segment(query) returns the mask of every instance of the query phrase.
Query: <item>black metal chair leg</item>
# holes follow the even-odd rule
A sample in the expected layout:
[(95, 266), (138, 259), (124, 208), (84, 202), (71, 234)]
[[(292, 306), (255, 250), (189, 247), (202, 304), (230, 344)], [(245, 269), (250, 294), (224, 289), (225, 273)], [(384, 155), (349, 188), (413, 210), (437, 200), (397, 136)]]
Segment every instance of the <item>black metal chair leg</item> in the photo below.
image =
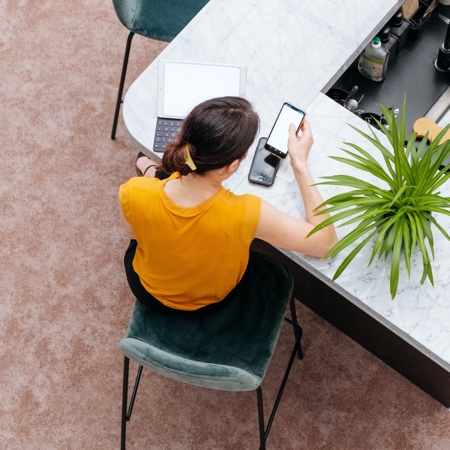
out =
[(297, 337), (289, 360), (288, 365), (286, 370), (276, 399), (267, 425), (265, 431), (265, 440), (267, 440), (270, 430), (278, 408), (280, 402), (288, 379), (296, 354), (297, 354), (301, 338)]
[(265, 450), (265, 442), (266, 438), (265, 433), (264, 414), (263, 407), (263, 398), (261, 386), (256, 389), (257, 398), (258, 410), (259, 427), (260, 441), (260, 450)]
[(290, 309), (292, 317), (292, 320), (285, 318), (286, 321), (292, 324), (294, 331), (295, 341), (291, 355), (280, 387), (273, 407), (266, 428), (264, 424), (263, 399), (261, 386), (256, 390), (258, 402), (259, 425), (260, 433), (260, 449), (266, 450), (265, 444), (268, 438), (270, 431), (273, 422), (280, 402), (296, 355), (301, 359), (303, 358), (303, 352), (301, 348), (301, 342), (302, 330), (298, 323), (296, 314), (295, 301), (292, 296), (290, 303)]
[(290, 308), (291, 314), (292, 324), (294, 331), (295, 339), (299, 341), (298, 346), (298, 358), (302, 360), (304, 355), (301, 343), (302, 332), (303, 333), (302, 329), (298, 323), (296, 312), (295, 300), (293, 296), (290, 301)]
[(128, 357), (124, 357), (123, 385), (122, 402), (122, 419), (121, 442), (121, 450), (125, 450), (126, 444), (126, 422), (130, 420), (139, 384), (143, 368), (142, 364), (139, 367), (134, 386), (129, 406), (127, 405), (128, 401), (128, 393), (129, 371), (129, 367), (130, 361)]
[(111, 135), (111, 139), (115, 139), (116, 132), (119, 114), (120, 108), (122, 101), (122, 97), (125, 80), (126, 76), (127, 68), (132, 39), (135, 33), (134, 32), (130, 32), (127, 39), (126, 49), (125, 51), (120, 82), (114, 118), (112, 130)]
[(121, 434), (121, 450), (125, 450), (126, 442), (126, 432), (127, 410), (127, 405), (128, 387), (129, 369), (129, 365), (130, 359), (124, 356), (123, 384), (122, 403), (122, 411)]
[(136, 378), (135, 383), (133, 390), (132, 396), (130, 400), (130, 404), (128, 410), (126, 418), (127, 421), (130, 421), (133, 408), (138, 388), (140, 380), (142, 374), (143, 366), (141, 365), (140, 364)]

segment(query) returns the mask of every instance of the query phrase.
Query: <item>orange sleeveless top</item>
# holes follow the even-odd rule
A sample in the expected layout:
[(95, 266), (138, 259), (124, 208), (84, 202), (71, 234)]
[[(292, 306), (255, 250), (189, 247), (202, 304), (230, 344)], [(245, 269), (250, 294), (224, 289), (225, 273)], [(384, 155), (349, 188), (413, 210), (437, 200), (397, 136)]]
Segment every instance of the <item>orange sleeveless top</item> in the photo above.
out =
[(261, 208), (261, 198), (251, 195), (237, 195), (222, 187), (219, 192), (200, 205), (190, 208), (179, 207), (166, 194), (164, 188), (167, 181), (180, 177), (177, 173), (165, 180), (142, 177), (132, 178), (120, 187), (119, 198), (124, 215), (134, 232), (138, 244), (133, 264), (134, 268), (146, 290), (168, 307), (185, 310), (193, 310), (221, 300), (234, 288), (244, 275), (248, 262), (250, 245), (254, 237), (259, 220)]

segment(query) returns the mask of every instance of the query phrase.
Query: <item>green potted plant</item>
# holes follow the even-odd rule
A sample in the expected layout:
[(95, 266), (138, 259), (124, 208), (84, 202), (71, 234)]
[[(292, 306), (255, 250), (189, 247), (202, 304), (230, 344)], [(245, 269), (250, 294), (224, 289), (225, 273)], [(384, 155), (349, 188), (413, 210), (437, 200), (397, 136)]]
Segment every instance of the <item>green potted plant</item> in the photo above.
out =
[[(422, 285), (428, 277), (433, 286), (433, 275), (430, 258), (434, 257), (432, 224), (450, 241), (450, 236), (438, 223), (436, 213), (450, 215), (450, 197), (440, 196), (439, 188), (450, 178), (450, 164), (442, 168), (443, 161), (450, 156), (450, 141), (438, 143), (450, 126), (446, 127), (428, 146), (426, 135), (416, 149), (416, 133), (412, 131), (406, 141), (406, 98), (404, 98), (400, 122), (394, 115), (394, 107), (390, 110), (384, 105), (379, 105), (386, 124), (376, 120), (378, 126), (389, 142), (386, 146), (372, 128), (370, 134), (350, 125), (371, 144), (369, 151), (354, 143), (344, 142), (349, 149), (342, 149), (347, 156), (331, 156), (332, 159), (351, 166), (362, 172), (359, 176), (339, 175), (322, 177), (325, 181), (317, 184), (336, 185), (352, 189), (334, 196), (319, 206), (323, 210), (317, 214), (331, 213), (331, 217), (313, 229), (310, 235), (330, 224), (355, 225), (353, 229), (346, 235), (324, 256), (333, 257), (349, 246), (353, 247), (335, 272), (333, 279), (336, 280), (365, 245), (374, 245), (368, 265), (377, 257), (387, 259), (390, 255), (390, 292), (393, 299), (397, 292), (402, 254), (409, 277), (413, 252), (418, 248), (422, 257), (423, 266)], [(373, 177), (377, 179), (376, 184), (364, 180)], [(374, 157), (374, 148), (378, 150), (381, 158)]]

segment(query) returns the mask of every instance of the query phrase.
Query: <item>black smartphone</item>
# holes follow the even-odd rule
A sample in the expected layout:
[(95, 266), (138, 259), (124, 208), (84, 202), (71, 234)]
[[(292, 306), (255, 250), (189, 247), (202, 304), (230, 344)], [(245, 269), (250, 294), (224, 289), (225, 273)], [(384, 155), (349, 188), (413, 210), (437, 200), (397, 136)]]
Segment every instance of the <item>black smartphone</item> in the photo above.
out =
[(248, 178), (250, 182), (260, 184), (266, 186), (271, 186), (274, 182), (277, 171), (281, 162), (279, 158), (269, 152), (265, 147), (268, 138), (262, 137), (258, 142), (253, 159)]
[(289, 103), (285, 102), (282, 106), (274, 125), (268, 137), (265, 147), (268, 151), (280, 158), (285, 158), (288, 152), (288, 147), (289, 127), (290, 123), (294, 123), (296, 127), (297, 133), (305, 116), (305, 112)]

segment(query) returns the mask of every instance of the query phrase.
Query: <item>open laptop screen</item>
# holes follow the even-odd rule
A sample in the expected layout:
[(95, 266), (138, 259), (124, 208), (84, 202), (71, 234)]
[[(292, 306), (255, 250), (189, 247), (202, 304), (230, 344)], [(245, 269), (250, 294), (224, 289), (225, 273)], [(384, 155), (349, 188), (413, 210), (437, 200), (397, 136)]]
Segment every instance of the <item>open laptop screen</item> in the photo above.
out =
[(195, 106), (207, 99), (224, 96), (245, 96), (246, 68), (242, 66), (223, 65), (174, 61), (160, 60), (159, 64), (158, 87), (158, 118), (184, 119)]

